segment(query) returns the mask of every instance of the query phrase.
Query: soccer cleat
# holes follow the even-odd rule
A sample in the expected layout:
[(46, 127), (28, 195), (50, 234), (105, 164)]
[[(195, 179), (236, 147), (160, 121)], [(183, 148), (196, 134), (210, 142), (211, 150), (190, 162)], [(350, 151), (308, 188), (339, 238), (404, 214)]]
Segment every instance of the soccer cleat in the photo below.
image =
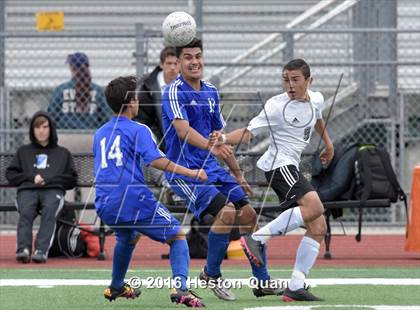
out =
[(44, 251), (40, 250), (35, 250), (34, 255), (32, 257), (32, 261), (36, 263), (46, 263), (47, 259), (47, 255), (42, 252)]
[(17, 261), (25, 264), (30, 262), (31, 261), (31, 257), (29, 249), (25, 248), (22, 250), (17, 252), (16, 257), (16, 259)]
[(284, 302), (303, 301), (322, 301), (324, 300), (314, 295), (310, 292), (309, 291), (309, 287), (306, 288), (301, 288), (295, 291), (293, 291), (288, 288), (285, 289), (283, 293), (282, 299)]
[(199, 279), (206, 282), (207, 286), (208, 287), (213, 291), (214, 295), (220, 299), (226, 300), (228, 301), (232, 301), (236, 300), (236, 298), (234, 294), (227, 287), (223, 287), (223, 285), (222, 285), (225, 280), (220, 276), (216, 277), (212, 277), (206, 274), (204, 270), (199, 274)]
[(253, 288), (252, 290), (255, 297), (262, 297), (272, 295), (279, 296), (277, 295), (282, 295), (284, 291), (284, 289), (280, 281), (276, 280), (269, 280), (264, 282), (262, 285), (258, 285), (258, 288)]
[(125, 283), (123, 287), (119, 290), (115, 290), (114, 288), (110, 287), (106, 288), (104, 292), (104, 297), (110, 301), (111, 302), (116, 299), (121, 297), (125, 297), (127, 299), (134, 299), (139, 297), (141, 293), (140, 289), (132, 288), (129, 284)]
[(249, 235), (245, 235), (240, 238), (240, 243), (246, 255), (250, 261), (254, 263), (257, 267), (261, 267), (264, 263), (262, 257), (262, 246), (261, 242), (255, 240)]
[(198, 295), (191, 291), (187, 290), (183, 291), (179, 289), (174, 288), (172, 289), (171, 290), (170, 297), (171, 301), (177, 304), (183, 304), (187, 306), (188, 307), (192, 307), (196, 308), (205, 307), (205, 305), (201, 302), (201, 298)]

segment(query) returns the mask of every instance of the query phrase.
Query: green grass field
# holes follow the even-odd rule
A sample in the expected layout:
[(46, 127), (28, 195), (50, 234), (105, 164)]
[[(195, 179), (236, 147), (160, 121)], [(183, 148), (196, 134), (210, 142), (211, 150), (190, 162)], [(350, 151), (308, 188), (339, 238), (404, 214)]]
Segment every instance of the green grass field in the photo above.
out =
[[(105, 300), (102, 295), (105, 285), (87, 285), (27, 286), (24, 280), (37, 279), (61, 279), (100, 280), (108, 284), (111, 270), (28, 269), (0, 269), (0, 309), (4, 310), (15, 309), (23, 310), (44, 309), (143, 309), (184, 308), (170, 303), (168, 289), (147, 289), (143, 288), (141, 298), (134, 300), (119, 299), (111, 303)], [(332, 305), (364, 305), (368, 307), (338, 307), (342, 309), (376, 309), (368, 305), (390, 305), (392, 309), (398, 309), (398, 306), (417, 306), (420, 310), (420, 268), (362, 268), (354, 269), (332, 268), (317, 268), (312, 271), (310, 279), (349, 279), (366, 278), (397, 279), (411, 279), (418, 285), (320, 285), (312, 288), (313, 292), (327, 300), (321, 303), (283, 303), (278, 297), (273, 296), (256, 299), (248, 287), (233, 290), (237, 297), (237, 301), (229, 302), (218, 300), (210, 290), (202, 289), (195, 290), (202, 298), (208, 308), (225, 310), (265, 307), (289, 307), (304, 306), (319, 310), (339, 308)], [(126, 278), (137, 276), (142, 278), (159, 276), (165, 278), (171, 275), (167, 268), (148, 270), (130, 270)], [(224, 276), (231, 279), (248, 278), (250, 274), (242, 269), (231, 269), (225, 269)], [(274, 278), (287, 279), (291, 273), (289, 269), (272, 268), (271, 273)], [(11, 279), (20, 279), (23, 286), (10, 286), (5, 282)], [(198, 274), (199, 269), (193, 269), (189, 275), (193, 277)]]

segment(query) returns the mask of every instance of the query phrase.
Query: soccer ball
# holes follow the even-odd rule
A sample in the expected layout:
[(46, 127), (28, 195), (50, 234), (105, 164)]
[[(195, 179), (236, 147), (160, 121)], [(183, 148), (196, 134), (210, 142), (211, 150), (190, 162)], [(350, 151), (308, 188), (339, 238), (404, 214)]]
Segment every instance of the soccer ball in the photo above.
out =
[(177, 46), (184, 46), (189, 44), (194, 38), (196, 34), (196, 24), (194, 18), (186, 12), (173, 12), (167, 16), (163, 22), (162, 26), (162, 30), (165, 41), (170, 45)]

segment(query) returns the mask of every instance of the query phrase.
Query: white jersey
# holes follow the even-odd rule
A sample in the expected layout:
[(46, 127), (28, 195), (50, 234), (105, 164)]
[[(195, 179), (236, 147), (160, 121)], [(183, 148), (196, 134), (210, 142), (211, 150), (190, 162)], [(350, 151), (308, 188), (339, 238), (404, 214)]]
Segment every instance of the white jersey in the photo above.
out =
[[(270, 137), (271, 141), (268, 149), (257, 162), (257, 167), (264, 171), (270, 171), (286, 165), (293, 165), (299, 168), (300, 157), (302, 152), (308, 144), (316, 122), (319, 119), (323, 117), (321, 113), (324, 102), (323, 95), (319, 92), (315, 92), (308, 90), (310, 101), (306, 102), (293, 101), (287, 108), (288, 113), (284, 113), (286, 105), (291, 101), (287, 93), (285, 92), (269, 99), (266, 103), (263, 110), (259, 114), (251, 120), (247, 128), (253, 135), (257, 135), (263, 132), (271, 132)], [(307, 120), (302, 124), (303, 114)]]

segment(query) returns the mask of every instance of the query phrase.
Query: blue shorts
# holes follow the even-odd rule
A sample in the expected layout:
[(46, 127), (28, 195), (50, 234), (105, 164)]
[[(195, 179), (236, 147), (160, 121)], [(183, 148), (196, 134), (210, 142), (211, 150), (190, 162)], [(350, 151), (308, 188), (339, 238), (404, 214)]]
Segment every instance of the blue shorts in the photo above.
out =
[(200, 219), (202, 212), (206, 210), (216, 195), (220, 193), (224, 194), (228, 198), (226, 203), (230, 202), (234, 203), (243, 199), (247, 199), (248, 198), (242, 188), (237, 182), (235, 178), (230, 175), (227, 171), (221, 168), (215, 172), (208, 174), (209, 180), (205, 183), (197, 181), (188, 181), (179, 178), (171, 180), (170, 183), (172, 190), (187, 201), (187, 206), (197, 219)]
[(106, 224), (110, 226), (115, 232), (117, 239), (123, 238), (127, 243), (133, 240), (140, 234), (144, 234), (153, 240), (165, 243), (169, 240), (173, 239), (178, 233), (181, 228), (179, 221), (171, 214), (167, 208), (160, 204), (159, 203), (154, 212), (149, 218), (134, 222), (129, 222)]

